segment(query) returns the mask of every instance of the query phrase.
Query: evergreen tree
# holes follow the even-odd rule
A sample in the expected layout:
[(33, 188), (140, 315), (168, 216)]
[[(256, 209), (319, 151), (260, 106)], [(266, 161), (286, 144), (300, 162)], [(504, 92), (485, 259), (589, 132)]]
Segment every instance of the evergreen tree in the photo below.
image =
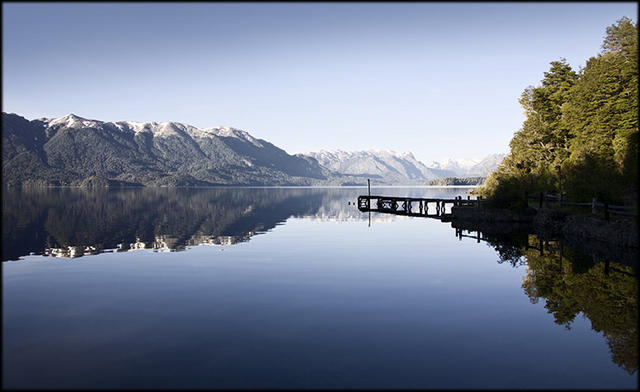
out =
[(568, 99), (571, 88), (576, 83), (577, 75), (566, 62), (562, 59), (552, 62), (549, 71), (544, 73), (544, 79), (539, 87), (528, 87), (521, 96), (519, 102), (525, 111), (526, 119), (522, 127), (514, 136), (510, 143), (510, 152), (496, 172), (490, 176), (481, 192), (486, 196), (507, 200), (522, 198), (525, 191), (534, 192), (558, 188), (558, 176), (555, 169), (568, 155), (570, 132), (562, 123), (562, 107)]
[(491, 174), (479, 193), (498, 202), (522, 198), (525, 192), (551, 191), (550, 192), (566, 191), (568, 197), (574, 200), (589, 200), (594, 197), (613, 203), (635, 198), (637, 191), (638, 139), (638, 71), (637, 26), (626, 17), (607, 28), (601, 53), (587, 61), (586, 66), (576, 74), (564, 60), (554, 61), (538, 87), (528, 87), (521, 96), (520, 103), (525, 110), (526, 120), (510, 142), (511, 151), (497, 170)]
[[(570, 95), (569, 101), (564, 109), (564, 122), (571, 131), (573, 138), (570, 147), (571, 156), (567, 163), (569, 191), (576, 197), (588, 198), (595, 196), (613, 201), (621, 193), (635, 193), (637, 185), (638, 121), (638, 70), (637, 27), (627, 18), (623, 18), (614, 25), (607, 28), (607, 35), (603, 44), (603, 53), (589, 59)], [(585, 181), (584, 175), (591, 177), (591, 181)]]

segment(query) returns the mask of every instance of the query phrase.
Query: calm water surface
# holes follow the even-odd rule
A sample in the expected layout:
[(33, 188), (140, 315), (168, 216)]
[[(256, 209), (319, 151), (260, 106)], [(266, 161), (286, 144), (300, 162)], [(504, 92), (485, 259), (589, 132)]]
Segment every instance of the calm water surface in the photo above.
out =
[[(170, 189), (148, 188), (93, 191), (64, 189), (3, 191), (3, 328), (3, 388), (428, 388), (637, 388), (637, 268), (625, 261), (582, 253), (552, 239), (545, 241), (529, 233), (488, 233), (462, 232), (435, 219), (359, 212), (353, 203), (367, 188), (236, 188)], [(372, 194), (449, 198), (466, 194), (467, 188), (372, 188)]]

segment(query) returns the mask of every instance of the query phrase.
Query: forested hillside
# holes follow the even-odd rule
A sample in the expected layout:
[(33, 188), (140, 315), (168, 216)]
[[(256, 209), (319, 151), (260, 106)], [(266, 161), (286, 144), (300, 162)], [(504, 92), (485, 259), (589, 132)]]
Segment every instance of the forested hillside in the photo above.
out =
[(629, 204), (635, 202), (637, 195), (638, 135), (638, 58), (637, 25), (625, 16), (607, 29), (601, 52), (587, 61), (584, 67), (575, 72), (564, 59), (551, 62), (551, 66), (538, 87), (527, 87), (519, 100), (527, 115), (523, 125), (510, 142), (510, 152), (495, 172), (491, 174), (478, 193), (500, 204), (523, 204), (525, 192), (563, 192), (569, 200), (586, 201), (596, 197), (603, 201)]
[(304, 156), (292, 155), (264, 140), (255, 138), (246, 132), (228, 127), (200, 129), (186, 124), (172, 122), (160, 123), (147, 123), (123, 121), (107, 122), (85, 119), (71, 114), (57, 119), (28, 120), (15, 114), (2, 113), (2, 135), (3, 185), (75, 185), (90, 186), (126, 185), (184, 186), (189, 185), (307, 185), (326, 180), (326, 171), (314, 160)]

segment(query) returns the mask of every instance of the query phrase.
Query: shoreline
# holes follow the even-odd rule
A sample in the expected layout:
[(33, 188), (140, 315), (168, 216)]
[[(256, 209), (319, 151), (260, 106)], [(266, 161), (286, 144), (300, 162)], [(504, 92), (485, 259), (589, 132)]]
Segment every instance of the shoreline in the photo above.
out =
[[(70, 185), (41, 186), (35, 185), (25, 185), (15, 186), (3, 185), (3, 189), (9, 190), (28, 189), (96, 189), (111, 188), (115, 189), (128, 188), (165, 188), (178, 189), (213, 188), (306, 188), (360, 188), (367, 189), (367, 185), (275, 185), (240, 185), (230, 184), (228, 185), (223, 184), (219, 185), (199, 185), (191, 186), (187, 185), (177, 186), (155, 185), (138, 185), (92, 186)], [(464, 189), (477, 188), (477, 186), (471, 185), (414, 185), (371, 185), (371, 189), (378, 188), (423, 188), (427, 189), (450, 188), (462, 188)]]
[(508, 230), (509, 227), (522, 227), (545, 237), (561, 237), (568, 241), (582, 246), (591, 245), (590, 241), (597, 241), (610, 247), (638, 249), (638, 234), (637, 223), (630, 219), (613, 220), (607, 221), (603, 219), (590, 216), (571, 214), (554, 210), (543, 210), (537, 211), (531, 208), (527, 208), (519, 211), (486, 207), (477, 208), (469, 207), (452, 207), (453, 222), (458, 225), (475, 227), (481, 230), (494, 231), (498, 226)]

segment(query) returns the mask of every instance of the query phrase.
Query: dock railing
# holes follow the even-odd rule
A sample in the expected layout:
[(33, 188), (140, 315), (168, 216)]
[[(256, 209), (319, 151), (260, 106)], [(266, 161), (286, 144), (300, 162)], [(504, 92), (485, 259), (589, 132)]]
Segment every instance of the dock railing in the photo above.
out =
[(360, 211), (367, 211), (382, 212), (415, 216), (424, 216), (445, 218), (452, 215), (446, 211), (448, 206), (450, 212), (453, 207), (479, 208), (485, 201), (481, 196), (472, 200), (469, 196), (465, 199), (459, 195), (453, 199), (437, 198), (427, 198), (405, 197), (370, 195), (364, 195), (358, 197), (357, 205)]

